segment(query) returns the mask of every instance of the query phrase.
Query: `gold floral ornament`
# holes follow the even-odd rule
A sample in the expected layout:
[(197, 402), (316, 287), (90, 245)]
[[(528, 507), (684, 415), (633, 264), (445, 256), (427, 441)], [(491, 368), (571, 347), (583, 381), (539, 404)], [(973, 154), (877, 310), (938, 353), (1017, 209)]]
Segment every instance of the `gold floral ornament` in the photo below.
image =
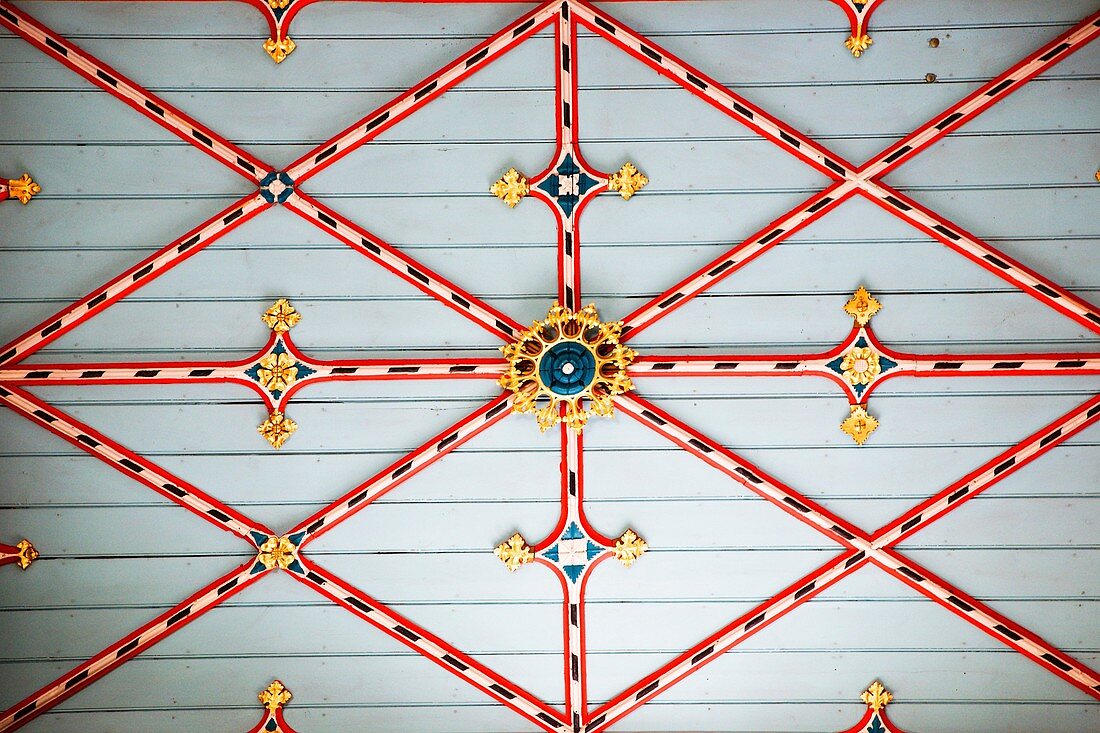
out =
[(298, 425), (279, 410), (275, 410), (257, 429), (260, 434), (277, 450), (281, 448), (294, 432), (298, 429)]
[(649, 179), (632, 164), (627, 162), (615, 173), (608, 178), (608, 190), (619, 192), (623, 200), (628, 200), (637, 192), (649, 183)]
[(282, 10), (288, 7), (290, 0), (268, 0), (269, 7), (274, 10)]
[(16, 544), (18, 552), (18, 559), (15, 561), (21, 570), (25, 570), (40, 556), (39, 553), (28, 540), (24, 539)]
[(606, 417), (614, 414), (613, 397), (634, 389), (626, 370), (637, 354), (620, 343), (623, 322), (601, 322), (596, 307), (591, 304), (575, 312), (554, 302), (544, 321), (537, 321), (515, 342), (501, 348), (509, 362), (509, 369), (500, 379), (501, 386), (514, 393), (513, 410), (519, 413), (535, 413), (538, 426), (544, 432), (563, 421), (579, 434), (587, 423), (589, 412)]
[(296, 359), (287, 352), (269, 354), (260, 360), (257, 372), (260, 384), (270, 392), (284, 391), (297, 380), (298, 372)]
[(497, 546), (494, 550), (494, 555), (501, 560), (510, 572), (514, 572), (523, 565), (533, 562), (535, 558), (533, 551), (519, 533), (515, 533), (509, 539)]
[(301, 314), (293, 307), (288, 299), (281, 298), (265, 311), (261, 319), (270, 329), (277, 333), (285, 333), (295, 326), (301, 319)]
[(489, 191), (507, 204), (509, 208), (514, 208), (529, 192), (529, 186), (525, 177), (514, 168), (510, 168), (505, 174), (490, 187)]
[(19, 178), (8, 181), (8, 192), (10, 197), (18, 200), (21, 204), (25, 205), (29, 203), (33, 196), (41, 192), (41, 187), (30, 178), (29, 174), (25, 173)]
[(844, 307), (844, 311), (854, 318), (858, 325), (865, 326), (871, 319), (882, 307), (880, 302), (875, 299), (865, 287), (861, 286), (854, 293), (852, 298), (847, 301)]
[(648, 550), (648, 544), (631, 530), (627, 529), (623, 534), (616, 542), (613, 549), (615, 557), (623, 564), (623, 566), (628, 568)]
[(269, 570), (277, 568), (284, 570), (296, 560), (297, 546), (286, 536), (281, 537), (271, 536), (264, 543), (260, 545), (257, 560)]
[(840, 366), (845, 380), (852, 385), (868, 385), (882, 372), (878, 354), (871, 347), (854, 347), (844, 357)]
[(861, 35), (852, 35), (845, 41), (845, 45), (855, 58), (859, 58), (874, 42), (868, 34)]
[(850, 416), (841, 423), (841, 430), (852, 438), (861, 447), (870, 435), (879, 425), (879, 421), (867, 412), (864, 405), (850, 405)]
[(893, 698), (892, 694), (886, 690), (880, 682), (876, 681), (861, 695), (861, 698), (868, 707), (877, 712), (886, 707)]
[(278, 64), (282, 63), (296, 48), (296, 43), (288, 36), (284, 37), (280, 37), (278, 40), (270, 38), (263, 43), (263, 48), (274, 61)]
[(290, 690), (285, 687), (282, 682), (276, 679), (264, 690), (258, 694), (259, 702), (269, 711), (273, 713), (278, 709), (284, 706), (292, 700), (293, 696)]

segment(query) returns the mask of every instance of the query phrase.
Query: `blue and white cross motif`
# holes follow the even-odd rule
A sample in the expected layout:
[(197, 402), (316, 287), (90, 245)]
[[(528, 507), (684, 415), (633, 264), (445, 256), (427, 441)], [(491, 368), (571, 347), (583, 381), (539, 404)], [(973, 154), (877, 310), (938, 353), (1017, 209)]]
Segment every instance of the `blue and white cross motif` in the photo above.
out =
[(600, 181), (590, 175), (576, 164), (571, 153), (567, 153), (557, 168), (536, 186), (554, 199), (566, 218), (571, 217), (574, 209), (582, 197), (590, 190), (599, 185)]
[(583, 532), (578, 523), (574, 521), (569, 524), (558, 542), (542, 552), (542, 556), (560, 567), (572, 583), (576, 583), (589, 563), (603, 552), (605, 548), (591, 541)]

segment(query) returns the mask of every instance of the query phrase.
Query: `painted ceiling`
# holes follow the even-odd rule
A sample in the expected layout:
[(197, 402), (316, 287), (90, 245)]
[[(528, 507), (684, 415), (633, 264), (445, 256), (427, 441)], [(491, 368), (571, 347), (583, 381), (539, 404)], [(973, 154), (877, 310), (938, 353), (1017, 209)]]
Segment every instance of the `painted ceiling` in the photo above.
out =
[(1100, 263), (1100, 14), (1094, 2), (801, 1), (376, 3), (255, 0), (248, 2), (0, 2), (0, 404), (0, 681), (0, 730), (57, 731), (819, 731), (1078, 731), (1100, 727), (1099, 513)]

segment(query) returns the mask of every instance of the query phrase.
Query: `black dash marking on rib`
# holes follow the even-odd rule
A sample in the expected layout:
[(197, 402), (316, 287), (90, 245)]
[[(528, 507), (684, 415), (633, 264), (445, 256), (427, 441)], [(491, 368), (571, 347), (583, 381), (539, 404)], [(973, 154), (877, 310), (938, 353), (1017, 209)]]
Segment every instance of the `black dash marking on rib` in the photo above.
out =
[(800, 502), (791, 497), (784, 497), (784, 502), (788, 504), (803, 513), (807, 513), (811, 510)]
[(414, 93), (414, 99), (419, 100), (437, 88), (438, 84), (438, 80), (434, 80)]
[(659, 683), (659, 680), (655, 680), (643, 688), (635, 695), (635, 699), (637, 700), (641, 699), (646, 696), (658, 687)]
[(696, 664), (705, 658), (713, 653), (715, 648), (714, 645), (711, 645), (694, 656), (692, 658), (690, 663), (693, 665)]
[(740, 104), (735, 102), (733, 105), (735, 111), (739, 114), (749, 119), (754, 119), (754, 113), (749, 109)]
[(495, 325), (503, 332), (509, 335), (513, 333), (512, 327), (497, 318)]
[(934, 370), (954, 370), (959, 369), (963, 366), (962, 362), (936, 362), (934, 365)]
[(986, 96), (994, 96), (1001, 92), (1013, 83), (1014, 83), (1014, 79), (1007, 79), (989, 90), (986, 94)]
[(254, 166), (248, 161), (237, 155), (237, 162), (238, 166), (247, 170), (255, 174), (256, 170)]
[(331, 369), (331, 374), (353, 374), (358, 371), (358, 367), (335, 367)]
[(449, 373), (471, 373), (476, 371), (476, 365), (454, 365), (449, 368)]
[(848, 540), (852, 540), (856, 537), (852, 533), (842, 527), (838, 525), (834, 524), (831, 529), (836, 533)]
[(577, 604), (570, 604), (570, 621), (571, 625), (575, 626), (579, 626), (579, 610)]
[(465, 64), (466, 68), (468, 68), (477, 63), (486, 57), (488, 53), (488, 48), (484, 48), (469, 58)]
[(573, 303), (574, 289), (570, 286), (566, 286), (565, 291), (565, 302), (569, 303)]
[(451, 293), (451, 300), (465, 308), (469, 309), (471, 305), (469, 301), (464, 298), (456, 293)]
[(985, 259), (995, 266), (1002, 269), (1007, 269), (1009, 268), (1008, 264), (996, 257), (987, 253), (984, 257)]
[[(1088, 319), (1100, 324), (1100, 316), (1093, 312), (1089, 312), (1085, 314)], [(625, 328), (624, 331), (625, 334)]]
[(377, 256), (380, 254), (381, 250), (379, 246), (371, 242), (365, 238), (361, 238), (361, 245)]
[(70, 689), (81, 682), (88, 677), (90, 671), (89, 669), (85, 669), (68, 680), (65, 685), (65, 689)]
[(965, 486), (948, 496), (948, 504), (953, 503), (959, 499), (965, 496), (969, 492), (970, 488), (969, 486)]
[(818, 211), (829, 203), (833, 201), (833, 197), (824, 197), (819, 201), (815, 203), (811, 206), (807, 208), (807, 211), (811, 213)]
[(237, 209), (223, 218), (223, 224), (228, 224), (235, 220), (243, 215), (243, 209)]
[(468, 666), (448, 653), (443, 655), (442, 660), (453, 667), (461, 671), (468, 670)]
[(82, 434), (77, 436), (78, 442), (82, 443), (92, 448), (99, 447), (100, 443), (94, 439), (86, 435)]
[(186, 492), (181, 488), (171, 483), (162, 484), (162, 488), (172, 494), (179, 497), (185, 496), (187, 492)]
[(458, 436), (458, 433), (453, 433), (440, 441), (437, 445), (437, 450), (443, 450), (447, 446), (457, 440)]
[(137, 271), (132, 275), (132, 280), (136, 282), (146, 276), (152, 272), (154, 266), (152, 262)]
[(403, 474), (409, 471), (412, 467), (412, 461), (406, 463), (397, 469), (391, 474), (391, 478), (397, 478)]
[(103, 71), (99, 69), (96, 70), (96, 75), (101, 79), (110, 85), (114, 87), (118, 87), (118, 82), (115, 78)]
[(1043, 659), (1049, 662), (1058, 668), (1063, 671), (1068, 671), (1072, 670), (1072, 667), (1051, 654), (1049, 653), (1042, 654)]
[(686, 77), (689, 82), (695, 85), (701, 89), (708, 89), (708, 84), (701, 79), (690, 73), (686, 73)]
[(800, 148), (800, 142), (788, 133), (781, 130), (780, 132), (780, 136), (783, 140), (797, 148)]
[(799, 362), (781, 362), (775, 364), (775, 370), (792, 370), (798, 367)]
[(52, 39), (48, 37), (45, 39), (45, 43), (52, 49), (63, 56), (67, 56), (68, 52), (66, 48)]
[(577, 496), (577, 478), (576, 474), (573, 470), (569, 470), (568, 475), (568, 489), (570, 496)]
[(1100, 404), (1099, 404), (1089, 409), (1085, 416), (1090, 418), (1097, 414), (1100, 410)]
[(734, 260), (726, 260), (707, 273), (709, 277), (714, 277), (720, 274), (734, 264)]
[(1041, 283), (1037, 283), (1035, 286), (1036, 290), (1051, 298), (1059, 298), (1060, 296), (1058, 293), (1049, 287)]
[(719, 362), (715, 364), (714, 370), (734, 370), (738, 368), (739, 364), (738, 362)]
[(513, 38), (520, 36), (534, 25), (536, 19), (531, 18), (516, 28), (516, 29), (513, 33)]
[(757, 476), (753, 473), (744, 467), (739, 466), (735, 468), (736, 472), (748, 480), (753, 483), (762, 483), (762, 479)]
[(486, 419), (490, 419), (494, 417), (503, 411), (509, 408), (508, 402), (503, 402), (496, 406), (489, 411), (486, 415)]
[(48, 378), (52, 372), (50, 371), (30, 371), (25, 376), (26, 379), (39, 379)]
[(368, 614), (372, 612), (372, 610), (368, 605), (357, 598), (350, 596), (343, 599), (364, 613)]
[(1009, 628), (1001, 624), (996, 624), (994, 629), (1013, 641), (1018, 641), (1022, 639), (1022, 636)]
[(368, 491), (364, 491), (352, 498), (348, 502), (348, 508), (354, 507), (357, 504), (364, 500), (368, 495)]
[(318, 585), (324, 585), (326, 581), (324, 578), (318, 575), (312, 571), (307, 571), (306, 577), (311, 580)]
[(160, 373), (160, 369), (153, 369), (151, 370), (140, 370), (135, 373), (136, 377), (146, 378), (150, 378), (155, 377)]
[(563, 101), (562, 106), (562, 125), (567, 128), (571, 127), (571, 109), (569, 101)]
[(211, 509), (207, 511), (210, 516), (220, 521), (225, 522), (229, 521), (230, 517), (223, 512), (217, 509)]
[(1023, 366), (1023, 361), (1017, 361), (1015, 362), (997, 362), (993, 365), (993, 369), (1017, 369)]
[(912, 207), (906, 204), (893, 196), (889, 195), (885, 197), (885, 200), (897, 208), (903, 211), (909, 211)]
[(965, 611), (970, 612), (975, 609), (970, 605), (953, 595), (949, 595), (947, 599), (952, 604)]
[(954, 241), (961, 239), (960, 235), (940, 224), (936, 224), (933, 228), (937, 231), (946, 236)]
[(654, 371), (665, 370), (669, 370), (674, 368), (674, 363), (663, 362), (661, 363), (656, 363), (651, 365), (651, 370)]
[(864, 551), (860, 551), (847, 560), (845, 564), (846, 568), (851, 566), (861, 561), (865, 558), (866, 553)]
[(337, 228), (337, 222), (333, 218), (322, 212), (317, 212), (317, 215), (320, 221), (333, 228)]
[(923, 576), (920, 575), (915, 572), (904, 566), (900, 566), (898, 569), (900, 572), (916, 582), (923, 582), (924, 580)]
[(1070, 43), (1063, 42), (1039, 58), (1042, 61), (1047, 61), (1070, 47)]
[(704, 452), (708, 453), (713, 452), (714, 449), (696, 438), (692, 438), (689, 440), (689, 444)]
[(56, 331), (60, 329), (62, 323), (61, 321), (57, 321), (52, 324), (41, 331), (41, 336), (45, 337)]
[[(557, 719), (545, 712), (539, 712), (537, 717), (545, 723), (547, 723), (555, 727), (559, 725), (559, 721)], [(447, 659), (448, 655), (444, 655), (444, 659)]]
[(782, 228), (778, 228), (773, 230), (758, 241), (762, 244), (765, 244), (776, 237), (783, 233), (784, 229)]
[(815, 582), (811, 582), (797, 591), (794, 597), (796, 600), (800, 598), (810, 592), (815, 588), (816, 584)]
[(945, 129), (947, 127), (963, 116), (961, 112), (954, 112), (936, 125), (936, 129), (941, 130)]
[(640, 44), (639, 48), (643, 54), (658, 62), (662, 61), (662, 56), (644, 44)]
[(318, 163), (335, 153), (337, 149), (337, 145), (334, 144), (319, 154), (315, 158), (314, 163)]
[(108, 296), (108, 292), (103, 292), (95, 297), (87, 303), (87, 309), (90, 310), (106, 300)]
[(388, 369), (388, 373), (416, 373), (420, 370), (420, 366), (395, 366)]
[(15, 349), (11, 349), (2, 356), (0, 356), (0, 363), (5, 362), (13, 357), (17, 353)]
[(387, 111), (382, 114), (368, 122), (365, 128), (366, 132), (370, 130), (386, 121), (389, 117), (389, 111)]
[(493, 683), (489, 688), (503, 697), (510, 700), (516, 698), (515, 694), (506, 689), (497, 683)]
[(597, 16), (595, 19), (595, 23), (602, 28), (612, 34), (615, 34), (616, 30), (610, 23), (601, 17)]
[(746, 632), (747, 631), (764, 621), (766, 617), (766, 613), (761, 613), (746, 623), (744, 628)]
[(571, 676), (574, 681), (579, 681), (579, 657), (575, 654), (571, 654)]
[(917, 516), (904, 523), (901, 527), (901, 532), (905, 532), (920, 523), (922, 519), (922, 515), (917, 515)]
[(208, 146), (212, 147), (213, 142), (211, 138), (201, 132), (197, 130), (193, 129), (192, 132), (192, 136), (196, 139)]
[(561, 49), (562, 67), (564, 71), (569, 71), (570, 67), (570, 51), (569, 46), (565, 43), (561, 43)]
[(311, 534), (317, 531), (323, 526), (325, 522), (325, 518), (321, 517), (308, 526), (306, 530), (307, 534)]
[(560, 10), (562, 20), (569, 21), (569, 3), (566, 1), (561, 3)]
[(602, 724), (606, 718), (606, 713), (591, 720), (589, 723), (590, 728), (594, 729)]
[(167, 626), (171, 626), (177, 623), (189, 615), (191, 611), (190, 606), (178, 612), (168, 619), (166, 623)]
[(37, 705), (37, 701), (34, 701), (29, 704), (15, 713), (12, 720), (18, 720), (24, 717), (34, 711)]
[(199, 242), (200, 236), (196, 234), (192, 237), (177, 247), (177, 252), (181, 253), (185, 251), (193, 246)]
[(57, 420), (57, 418), (39, 409), (36, 409), (33, 414), (40, 419), (46, 422), (51, 423)]
[(884, 163), (892, 163), (907, 152), (912, 149), (910, 145), (905, 145), (892, 153), (884, 159)]
[(121, 648), (116, 653), (116, 659), (124, 656), (135, 649), (140, 642), (140, 638), (136, 638)]
[(642, 416), (651, 421), (659, 425), (665, 425), (666, 421), (657, 415), (652, 412), (648, 410), (642, 410)]
[(678, 292), (658, 304), (658, 308), (666, 308), (684, 297), (684, 293)]
[(208, 369), (200, 369), (192, 370), (189, 374), (190, 377), (204, 377), (209, 376), (215, 371), (212, 368)]
[(997, 475), (1011, 467), (1016, 464), (1016, 459), (1017, 458), (1013, 457), (1008, 459), (999, 465), (994, 469), (994, 475)]
[(845, 169), (840, 164), (835, 162), (828, 158), (825, 158), (824, 161), (825, 165), (829, 168), (841, 175), (845, 175)]
[(123, 466), (132, 471), (136, 473), (140, 473), (144, 471), (143, 467), (129, 459), (123, 458), (118, 462)]
[(1047, 445), (1058, 438), (1062, 436), (1062, 429), (1060, 428), (1053, 432), (1043, 438), (1040, 442), (1040, 447), (1043, 447)]

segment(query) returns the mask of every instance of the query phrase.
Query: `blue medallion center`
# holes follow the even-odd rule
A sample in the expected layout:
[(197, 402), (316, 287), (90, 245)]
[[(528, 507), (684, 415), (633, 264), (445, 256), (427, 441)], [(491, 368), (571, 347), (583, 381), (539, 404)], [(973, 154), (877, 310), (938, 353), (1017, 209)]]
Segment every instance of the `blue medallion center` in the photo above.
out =
[(591, 384), (595, 376), (596, 364), (595, 357), (589, 349), (576, 342), (562, 342), (553, 346), (544, 353), (539, 362), (539, 375), (543, 384), (557, 395), (568, 396), (580, 393)]

